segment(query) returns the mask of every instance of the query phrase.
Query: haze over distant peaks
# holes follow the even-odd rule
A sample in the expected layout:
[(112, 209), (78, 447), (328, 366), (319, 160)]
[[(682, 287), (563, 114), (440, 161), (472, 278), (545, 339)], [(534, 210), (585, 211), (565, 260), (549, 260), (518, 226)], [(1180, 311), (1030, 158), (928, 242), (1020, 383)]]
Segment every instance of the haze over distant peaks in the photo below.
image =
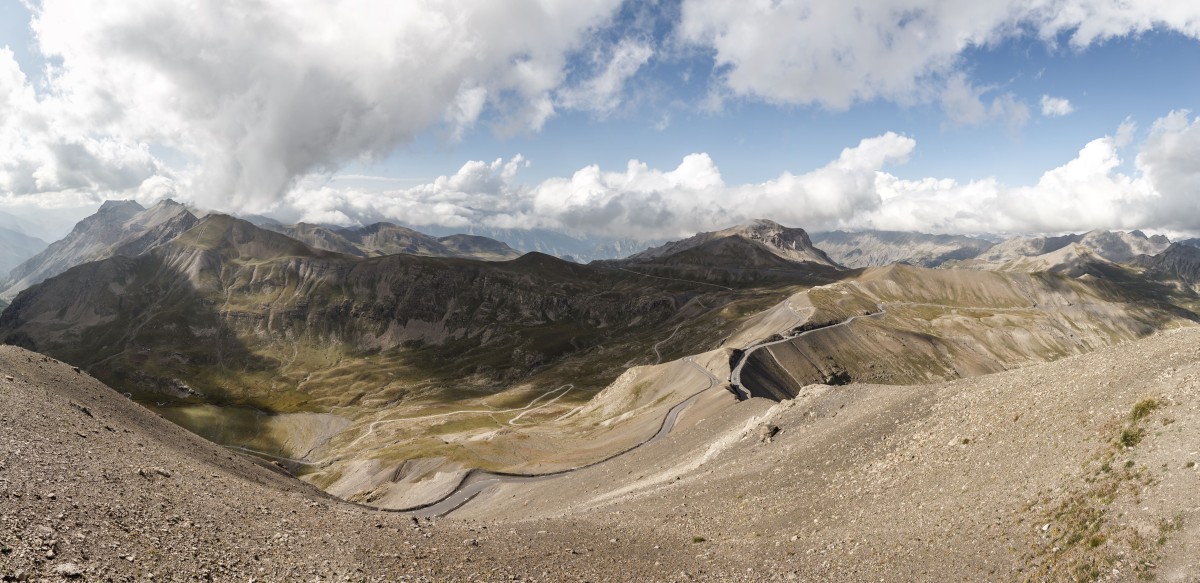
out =
[(1049, 237), (1033, 237), (1023, 236), (1011, 238), (992, 247), (974, 259), (961, 262), (964, 267), (1032, 272), (1037, 271), (1072, 271), (1077, 269), (1081, 263), (1096, 261), (1115, 263), (1127, 263), (1142, 255), (1155, 255), (1167, 249), (1170, 245), (1169, 239), (1160, 235), (1148, 237), (1140, 231), (1129, 232), (1094, 230), (1086, 233)]
[(183, 205), (168, 199), (160, 202), (148, 209), (132, 200), (106, 201), (96, 213), (79, 222), (67, 237), (49, 245), (46, 249), (14, 268), (10, 273), (10, 285), (0, 295), (11, 298), (24, 289), (77, 265), (118, 255), (135, 256), (156, 245), (169, 241), (195, 224), (198, 219)]
[(9, 271), (32, 256), (44, 250), (47, 246), (46, 242), (38, 238), (30, 236), (15, 229), (0, 227), (0, 283), (4, 280)]
[(991, 247), (993, 243), (984, 239), (960, 235), (937, 235), (909, 232), (868, 230), (855, 232), (839, 231), (812, 233), (812, 241), (839, 263), (851, 267), (872, 267), (904, 262), (926, 267), (937, 267), (948, 261), (972, 258)]

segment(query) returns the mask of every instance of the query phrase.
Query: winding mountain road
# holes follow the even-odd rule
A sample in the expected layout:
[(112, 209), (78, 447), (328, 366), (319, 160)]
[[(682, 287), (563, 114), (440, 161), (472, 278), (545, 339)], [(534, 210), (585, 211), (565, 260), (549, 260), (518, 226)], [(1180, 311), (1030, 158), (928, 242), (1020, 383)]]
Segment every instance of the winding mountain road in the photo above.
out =
[(453, 491), (443, 498), (428, 504), (407, 509), (395, 510), (399, 512), (408, 512), (420, 517), (443, 517), (463, 506), (491, 486), (508, 483), (527, 483), (541, 481), (561, 476), (604, 463), (662, 439), (672, 431), (680, 414), (698, 399), (702, 394), (718, 385), (721, 381), (705, 368), (694, 362), (693, 357), (688, 357), (684, 360), (703, 372), (710, 384), (669, 409), (656, 433), (645, 441), (603, 459), (576, 468), (540, 474), (515, 474), (474, 470), (468, 472)]
[[(599, 465), (661, 440), (673, 430), (681, 413), (708, 391), (718, 386), (721, 381), (706, 368), (697, 364), (690, 355), (683, 360), (702, 372), (708, 378), (708, 385), (670, 408), (665, 415), (657, 432), (642, 442), (602, 459), (576, 468), (537, 474), (524, 474), (497, 472), (474, 469), (467, 472), (453, 490), (440, 499), (418, 506), (402, 509), (387, 509), (358, 504), (372, 509), (392, 512), (407, 513), (420, 517), (444, 517), (465, 505), (487, 489), (496, 485), (538, 482), (562, 476)], [(382, 424), (456, 415), (523, 411), (509, 422), (515, 421), (526, 413), (553, 403), (573, 389), (573, 384), (565, 384), (534, 399), (524, 407), (500, 411), (490, 410), (464, 410), (413, 418), (382, 420), (370, 424), (366, 433), (351, 443), (351, 447), (374, 432), (375, 428)], [(854, 316), (832, 325), (808, 330), (774, 341), (756, 344), (748, 348), (730, 374), (730, 381), (739, 400), (747, 400), (751, 395), (741, 384), (741, 372), (750, 355), (758, 349), (790, 341), (814, 332), (847, 325), (860, 318), (877, 317), (886, 313), (884, 306), (880, 303), (876, 312)], [(300, 464), (310, 465), (320, 463), (284, 457), (233, 445), (234, 449)], [(557, 396), (537, 407), (537, 402), (558, 391)], [(562, 417), (568, 416), (578, 411), (578, 407)], [(653, 347), (658, 356), (657, 344)]]
[[(508, 425), (521, 426), (513, 423), (528, 413), (543, 408), (557, 401), (574, 389), (574, 384), (568, 383), (539, 395), (523, 407), (499, 410), (493, 409), (476, 410), (478, 409), (459, 410), (436, 414), (421, 416), (382, 420), (373, 422), (368, 425), (368, 430), (348, 445), (346, 449), (352, 448), (360, 442), (374, 433), (377, 427), (384, 424), (415, 421), (469, 414), (493, 414), (520, 412), (516, 416), (509, 420)], [(307, 460), (288, 457), (262, 451), (238, 445), (226, 445), (225, 447), (273, 459), (309, 466), (316, 466), (342, 458), (344, 454), (330, 456), (320, 460)], [(535, 407), (541, 400), (556, 392), (560, 393), (544, 403)]]
[(746, 348), (739, 361), (731, 371), (730, 382), (740, 401), (750, 399), (751, 394), (743, 385), (741, 379), (741, 372), (752, 353), (759, 349), (791, 341), (815, 332), (826, 330), (847, 325), (860, 318), (877, 317), (886, 314), (886, 310), (882, 304), (877, 304), (877, 311), (867, 314), (856, 315), (838, 323), (808, 330), (774, 341), (756, 344), (750, 347)]

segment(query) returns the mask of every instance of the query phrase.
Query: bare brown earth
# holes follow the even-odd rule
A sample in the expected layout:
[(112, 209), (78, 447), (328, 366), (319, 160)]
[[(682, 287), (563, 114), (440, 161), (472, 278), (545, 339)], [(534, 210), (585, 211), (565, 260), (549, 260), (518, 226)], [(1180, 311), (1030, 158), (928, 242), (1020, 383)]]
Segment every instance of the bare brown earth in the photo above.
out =
[[(202, 580), (227, 581), (459, 581), (670, 580), (695, 569), (687, 552), (662, 561), (635, 526), (598, 524), (585, 517), (548, 524), (433, 522), (395, 513), (378, 512), (342, 502), (249, 457), (226, 450), (185, 431), (63, 363), (24, 350), (0, 346), (0, 551), (0, 580), (76, 579), (89, 581)], [(78, 579), (58, 573), (80, 573)], [(621, 557), (619, 569), (610, 558)]]
[[(736, 405), (729, 394), (715, 389), (680, 417), (678, 432), (606, 464), (547, 481), (488, 490), (446, 519), (414, 525), (410, 516), (372, 511), (337, 501), (292, 478), (191, 435), (64, 364), (8, 346), (0, 352), (0, 577), (56, 580), (55, 572), (80, 572), (84, 580), (263, 580), (577, 580), (604, 581), (738, 580), (885, 581), (970, 580), (1200, 580), (1200, 356), (1200, 329), (1186, 328), (1019, 370), (931, 385), (808, 387), (796, 399), (777, 404), (756, 398)], [(763, 423), (781, 428), (769, 443), (759, 438)]]
[[(842, 387), (810, 386), (797, 399), (775, 405), (757, 398), (717, 412), (660, 444), (605, 465), (532, 486), (507, 486), (462, 508), (458, 516), (479, 521), (536, 521), (540, 524), (585, 517), (602, 524), (639, 524), (660, 541), (701, 540), (690, 547), (697, 567), (714, 574), (747, 562), (761, 578), (780, 576), (823, 581), (912, 580), (1200, 580), (1200, 469), (1200, 330), (1184, 329), (1047, 364), (941, 384), (910, 386), (853, 385)], [(776, 424), (781, 430), (768, 444), (758, 438), (763, 423)], [(662, 557), (679, 551), (663, 544)]]

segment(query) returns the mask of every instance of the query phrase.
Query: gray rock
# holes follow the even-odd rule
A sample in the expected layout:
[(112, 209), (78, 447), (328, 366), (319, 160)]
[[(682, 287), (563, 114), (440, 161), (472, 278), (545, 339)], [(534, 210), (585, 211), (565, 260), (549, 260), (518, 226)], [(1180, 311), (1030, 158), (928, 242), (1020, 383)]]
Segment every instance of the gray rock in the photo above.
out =
[(759, 438), (761, 443), (770, 443), (776, 435), (780, 432), (780, 428), (776, 425), (772, 424), (764, 424), (759, 427)]
[(75, 578), (82, 577), (83, 573), (82, 568), (74, 563), (68, 562), (57, 565), (53, 570), (53, 572), (58, 575), (68, 578)]

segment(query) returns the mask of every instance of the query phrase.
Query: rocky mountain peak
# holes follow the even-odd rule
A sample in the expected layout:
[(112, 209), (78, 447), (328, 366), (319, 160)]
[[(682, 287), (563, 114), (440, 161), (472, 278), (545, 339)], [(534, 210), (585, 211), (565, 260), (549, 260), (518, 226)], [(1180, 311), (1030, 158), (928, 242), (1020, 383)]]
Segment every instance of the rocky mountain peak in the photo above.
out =
[(810, 238), (806, 231), (800, 228), (789, 228), (768, 219), (757, 219), (748, 223), (731, 228), (720, 233), (727, 233), (731, 236), (739, 236), (754, 241), (759, 241), (769, 246), (784, 250), (812, 250), (813, 246)]
[(171, 240), (192, 226), (196, 219), (185, 206), (167, 198), (148, 209), (133, 200), (110, 200), (103, 203), (96, 213), (81, 220), (65, 238), (53, 243), (40, 252), (13, 268), (10, 274), (10, 284), (0, 295), (11, 297), (30, 286), (61, 273), (74, 266), (118, 255), (136, 255)]
[(706, 255), (705, 262), (711, 264), (719, 257), (731, 266), (742, 266), (753, 265), (765, 268), (767, 262), (778, 262), (782, 265), (808, 263), (837, 268), (842, 268), (825, 253), (813, 245), (806, 231), (799, 228), (786, 227), (767, 219), (758, 219), (748, 223), (713, 232), (700, 233), (689, 238), (664, 244), (630, 256), (627, 260), (639, 262), (663, 260), (691, 252)]
[(96, 214), (129, 213), (135, 213), (147, 210), (143, 206), (133, 200), (107, 200), (102, 203)]

